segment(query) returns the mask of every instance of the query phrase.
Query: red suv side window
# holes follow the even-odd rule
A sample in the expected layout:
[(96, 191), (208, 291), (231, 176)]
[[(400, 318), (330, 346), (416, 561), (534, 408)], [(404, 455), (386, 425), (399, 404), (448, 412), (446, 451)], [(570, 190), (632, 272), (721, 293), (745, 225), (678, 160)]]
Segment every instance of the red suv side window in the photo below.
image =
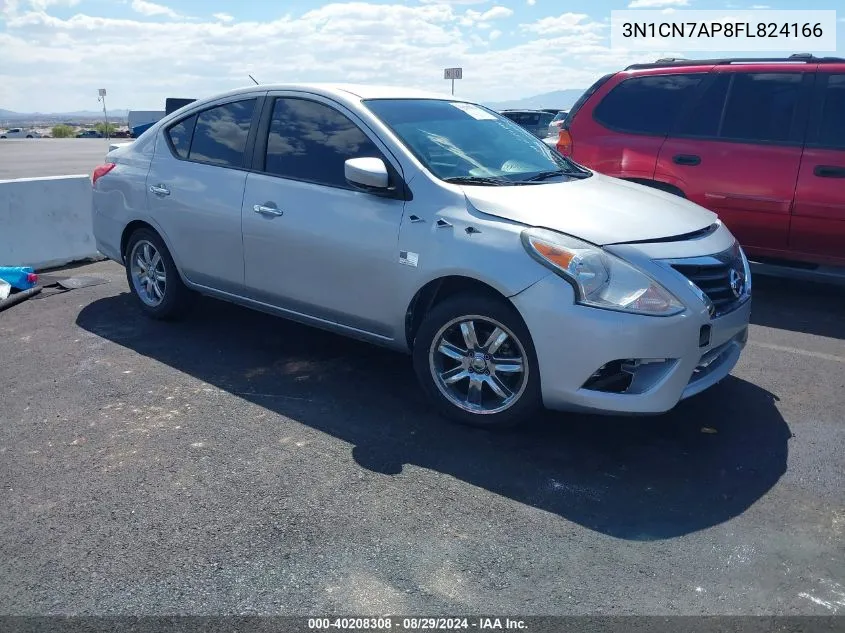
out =
[(678, 136), (705, 138), (756, 143), (772, 143), (787, 144), (800, 143), (803, 139), (803, 131), (800, 124), (800, 104), (805, 73), (762, 73), (737, 72), (715, 74), (700, 96), (684, 115), (676, 130)]
[(691, 73), (642, 76), (624, 80), (612, 89), (596, 107), (594, 111), (594, 119), (608, 129), (627, 133), (657, 135), (666, 135), (683, 106), (695, 90), (702, 78), (706, 77), (706, 73)]

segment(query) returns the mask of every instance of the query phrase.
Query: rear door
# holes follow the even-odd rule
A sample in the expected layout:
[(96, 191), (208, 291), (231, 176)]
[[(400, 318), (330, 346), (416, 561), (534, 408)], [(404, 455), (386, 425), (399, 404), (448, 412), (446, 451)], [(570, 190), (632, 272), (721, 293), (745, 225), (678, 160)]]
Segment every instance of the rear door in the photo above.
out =
[(237, 99), (216, 105), (181, 119), (166, 128), (158, 140), (147, 178), (147, 199), (151, 217), (168, 240), (174, 259), (182, 272), (191, 282), (239, 295), (243, 289), (243, 252), (241, 232), (241, 207), (248, 165), (247, 148), (250, 131), (257, 123), (259, 97)]
[(845, 265), (845, 66), (830, 71), (821, 65), (818, 72), (810, 123), (797, 184), (789, 242), (790, 250), (800, 258), (818, 262)]
[(659, 151), (676, 117), (699, 83), (706, 76), (706, 72), (691, 73), (673, 72), (662, 69), (660, 74), (639, 75), (625, 79), (611, 88), (590, 113), (587, 106), (570, 121), (569, 128), (572, 139), (572, 156), (575, 161), (602, 173), (616, 177), (634, 179), (653, 179)]
[(807, 69), (738, 71), (728, 65), (714, 70), (661, 149), (654, 179), (679, 187), (690, 200), (716, 212), (741, 243), (760, 255), (782, 256), (788, 248), (790, 216), (801, 156), (813, 76)]

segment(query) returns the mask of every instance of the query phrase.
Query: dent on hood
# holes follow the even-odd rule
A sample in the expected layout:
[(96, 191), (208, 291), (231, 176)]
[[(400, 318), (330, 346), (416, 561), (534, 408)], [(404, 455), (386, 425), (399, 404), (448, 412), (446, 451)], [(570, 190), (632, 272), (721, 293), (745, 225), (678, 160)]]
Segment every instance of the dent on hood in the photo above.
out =
[(475, 186), (462, 186), (469, 207), (479, 212), (514, 221), (527, 226), (544, 228), (574, 236), (598, 245), (677, 240), (685, 236), (715, 230), (710, 228), (718, 221), (716, 214), (683, 198), (643, 186), (596, 174), (593, 178), (535, 185), (491, 187)]

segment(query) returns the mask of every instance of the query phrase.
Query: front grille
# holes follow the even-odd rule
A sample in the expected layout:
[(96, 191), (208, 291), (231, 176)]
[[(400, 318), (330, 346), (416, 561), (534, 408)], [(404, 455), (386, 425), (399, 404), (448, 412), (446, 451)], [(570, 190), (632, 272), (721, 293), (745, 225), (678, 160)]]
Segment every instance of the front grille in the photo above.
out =
[[(745, 297), (745, 271), (741, 256), (736, 255), (729, 257), (715, 257), (706, 263), (699, 262), (687, 264), (676, 262), (672, 264), (673, 268), (684, 276), (704, 293), (713, 305), (713, 316), (718, 316), (729, 312), (736, 308)], [(732, 276), (735, 280), (732, 286)]]

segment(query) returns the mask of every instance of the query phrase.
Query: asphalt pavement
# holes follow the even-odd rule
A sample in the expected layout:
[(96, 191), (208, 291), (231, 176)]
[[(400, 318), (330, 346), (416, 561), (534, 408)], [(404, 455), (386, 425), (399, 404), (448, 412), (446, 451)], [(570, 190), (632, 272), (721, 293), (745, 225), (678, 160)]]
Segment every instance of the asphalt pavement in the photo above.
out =
[[(95, 167), (103, 163), (110, 141), (106, 139), (59, 139), (45, 138), (43, 139), (0, 139), (0, 180), (20, 178), (73, 175), (90, 175)], [(112, 139), (112, 142), (130, 142), (131, 139)]]
[(494, 433), (453, 426), (430, 413), (405, 356), (205, 298), (185, 321), (164, 324), (141, 317), (117, 264), (99, 263), (64, 272), (105, 277), (110, 283), (32, 299), (0, 314), (0, 614), (336, 613), (449, 615), (471, 613), (554, 614), (845, 614), (845, 297), (842, 290), (757, 278), (749, 345), (732, 377), (662, 417), (628, 418), (544, 414), (516, 432)]

